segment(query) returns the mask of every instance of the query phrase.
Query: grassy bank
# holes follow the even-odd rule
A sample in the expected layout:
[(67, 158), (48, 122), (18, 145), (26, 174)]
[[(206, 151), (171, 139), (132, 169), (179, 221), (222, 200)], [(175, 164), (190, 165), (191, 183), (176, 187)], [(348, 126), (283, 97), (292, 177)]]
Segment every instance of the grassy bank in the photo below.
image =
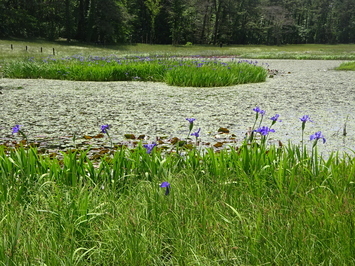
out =
[(203, 56), (230, 56), (244, 58), (291, 59), (332, 59), (355, 60), (355, 44), (326, 45), (316, 44), (289, 45), (277, 46), (253, 45), (226, 45), (222, 47), (209, 45), (195, 45), (183, 46), (138, 44), (128, 45), (91, 45), (80, 43), (67, 43), (63, 41), (53, 42), (47, 42), (39, 40), (32, 41), (24, 40), (0, 40), (0, 60), (9, 59), (17, 59), (20, 57), (41, 57), (49, 55), (53, 55), (53, 48), (55, 56), (71, 56), (75, 54), (80, 54), (84, 56), (88, 56), (92, 55), (99, 56), (105, 56), (113, 54), (121, 57), (134, 55), (145, 56), (153, 56), (157, 55), (164, 56), (194, 56), (198, 55)]

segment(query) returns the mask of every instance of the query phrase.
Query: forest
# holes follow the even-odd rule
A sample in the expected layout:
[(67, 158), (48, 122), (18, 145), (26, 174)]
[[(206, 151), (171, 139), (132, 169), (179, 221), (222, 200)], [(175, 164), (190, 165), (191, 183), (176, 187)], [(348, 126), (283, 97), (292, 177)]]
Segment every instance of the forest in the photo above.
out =
[(191, 44), (211, 44), (216, 45), (239, 44), (261, 44), (270, 45), (320, 43), (334, 44), (343, 43), (355, 43), (355, 0), (349, 0), (0, 0), (0, 38), (43, 38), (47, 40), (65, 39), (69, 42), (73, 40), (89, 43), (103, 44), (116, 43), (138, 43), (182, 45)]

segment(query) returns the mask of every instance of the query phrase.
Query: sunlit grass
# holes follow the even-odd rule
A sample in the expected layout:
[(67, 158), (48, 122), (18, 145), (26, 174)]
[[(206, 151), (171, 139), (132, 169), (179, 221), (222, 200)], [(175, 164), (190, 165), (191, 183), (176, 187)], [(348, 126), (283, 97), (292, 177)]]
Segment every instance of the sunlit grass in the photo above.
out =
[(335, 68), (338, 70), (350, 70), (354, 71), (355, 69), (355, 61), (350, 61), (352, 62), (346, 62), (342, 63), (339, 67)]
[[(201, 153), (196, 150), (187, 151), (184, 156), (175, 153), (171, 154), (156, 150), (149, 154), (141, 146), (134, 150), (120, 149), (113, 155), (95, 162), (88, 159), (85, 152), (69, 152), (60, 160), (41, 155), (36, 149), (17, 149), (6, 155), (4, 149), (0, 147), (0, 201), (3, 215), (0, 221), (2, 244), (0, 248), (0, 260), (8, 265), (41, 264), (86, 265), (194, 265), (198, 264), (209, 265), (233, 264), (250, 265), (274, 263), (279, 265), (332, 263), (339, 265), (349, 265), (354, 263), (354, 192), (355, 162), (354, 157), (334, 153), (328, 159), (316, 158), (318, 167), (316, 172), (311, 154), (302, 155), (299, 147), (291, 145), (282, 148), (253, 146), (241, 146), (238, 150), (215, 152), (211, 150)], [(171, 185), (170, 193), (166, 196), (159, 184), (167, 180)]]
[(84, 57), (81, 54), (69, 57), (65, 57), (58, 59), (51, 57), (47, 57), (40, 59), (30, 58), (26, 60), (14, 60), (5, 64), (3, 68), (3, 75), (8, 78), (57, 79), (82, 81), (152, 81), (165, 82), (170, 85), (181, 86), (209, 87), (226, 86), (247, 83), (265, 81), (267, 74), (267, 70), (261, 66), (257, 66), (255, 62), (245, 60), (241, 61), (234, 61), (226, 63), (217, 60), (200, 58), (188, 59), (169, 58), (157, 57), (153, 58), (147, 57), (140, 57), (120, 58), (115, 56), (101, 57), (94, 56)]
[(180, 67), (175, 67), (166, 73), (165, 81), (170, 85), (202, 87), (223, 86), (227, 86), (231, 85), (265, 81), (267, 73), (267, 71), (261, 67), (257, 67), (251, 62), (242, 62), (229, 64), (216, 62), (207, 62), (199, 63), (193, 65), (185, 64)]

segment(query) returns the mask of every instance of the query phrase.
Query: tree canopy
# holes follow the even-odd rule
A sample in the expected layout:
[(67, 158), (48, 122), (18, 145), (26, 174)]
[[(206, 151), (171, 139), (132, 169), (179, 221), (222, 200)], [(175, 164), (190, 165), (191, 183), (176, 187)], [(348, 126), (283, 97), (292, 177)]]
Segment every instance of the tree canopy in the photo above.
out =
[(45, 38), (49, 40), (54, 40), (60, 37), (70, 40), (75, 39), (79, 41), (101, 43), (129, 43), (184, 44), (189, 42), (199, 44), (266, 44), (271, 45), (313, 43), (355, 43), (355, 0), (349, 0), (0, 0), (0, 37)]

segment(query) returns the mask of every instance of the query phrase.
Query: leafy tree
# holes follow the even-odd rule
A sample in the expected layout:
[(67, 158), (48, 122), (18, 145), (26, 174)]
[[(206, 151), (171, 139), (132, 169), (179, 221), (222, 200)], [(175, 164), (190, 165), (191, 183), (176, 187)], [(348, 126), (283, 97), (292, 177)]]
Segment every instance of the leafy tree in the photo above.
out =
[(263, 44), (304, 43), (355, 43), (355, 0), (349, 0), (0, 0), (0, 37), (42, 37), (53, 40), (63, 36), (69, 41), (74, 38), (80, 41), (105, 43), (112, 42), (133, 42), (182, 44), (187, 42), (216, 44), (221, 43)]
[(154, 43), (155, 39), (155, 26), (156, 18), (160, 12), (161, 8), (162, 8), (161, 4), (161, 0), (147, 0), (144, 2), (150, 13), (151, 24), (150, 35), (150, 42), (153, 43)]

